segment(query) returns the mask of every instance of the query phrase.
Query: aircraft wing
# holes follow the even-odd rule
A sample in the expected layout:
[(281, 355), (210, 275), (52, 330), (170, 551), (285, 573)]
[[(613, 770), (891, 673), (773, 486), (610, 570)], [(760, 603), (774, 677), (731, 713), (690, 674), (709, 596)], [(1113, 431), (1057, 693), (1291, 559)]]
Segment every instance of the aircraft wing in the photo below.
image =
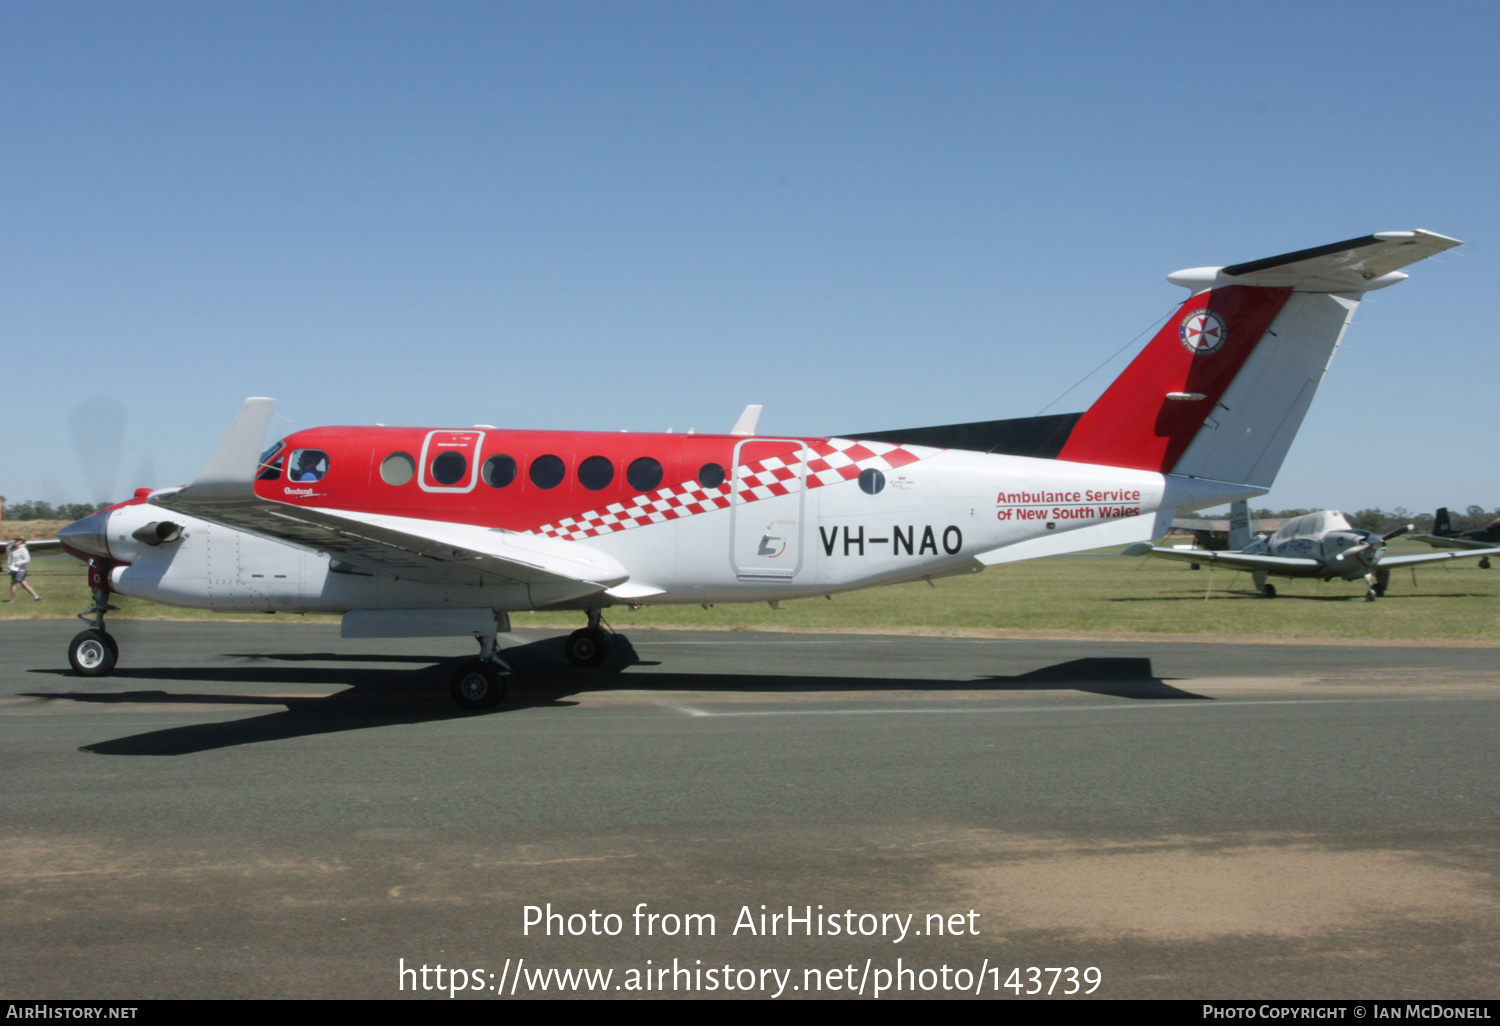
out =
[(1461, 551), (1453, 551), (1393, 556), (1382, 556), (1376, 569), (1387, 569), (1455, 559), (1472, 558), (1480, 558), (1490, 556), (1500, 556), (1500, 547), (1488, 547)]
[(1410, 540), (1425, 542), (1435, 547), (1446, 548), (1473, 549), (1488, 549), (1493, 547), (1491, 543), (1455, 536), (1417, 535), (1411, 535)]
[(1124, 550), (1124, 555), (1149, 555), (1164, 559), (1221, 566), (1239, 570), (1281, 573), (1319, 570), (1323, 565), (1321, 561), (1309, 558), (1252, 554), (1234, 551), (1220, 551), (1197, 549), (1183, 549), (1153, 546), (1133, 545)]
[(155, 491), (149, 498), (151, 505), (332, 556), (354, 570), (439, 584), (576, 584), (580, 596), (622, 585), (631, 575), (617, 560), (602, 551), (580, 543), (477, 526), (395, 516), (296, 506), (262, 498), (253, 491), (253, 475), (274, 400), (248, 398), (213, 455), (195, 480), (188, 486)]

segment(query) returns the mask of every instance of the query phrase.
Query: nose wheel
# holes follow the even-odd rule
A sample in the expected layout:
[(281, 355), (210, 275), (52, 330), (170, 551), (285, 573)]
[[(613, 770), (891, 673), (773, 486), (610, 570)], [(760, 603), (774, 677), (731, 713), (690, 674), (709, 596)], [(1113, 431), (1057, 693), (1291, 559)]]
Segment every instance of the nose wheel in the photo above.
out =
[(70, 643), (68, 653), (69, 662), (75, 672), (81, 676), (90, 677), (104, 677), (112, 671), (118, 660), (118, 644), (112, 636), (100, 629), (91, 629), (78, 633)]

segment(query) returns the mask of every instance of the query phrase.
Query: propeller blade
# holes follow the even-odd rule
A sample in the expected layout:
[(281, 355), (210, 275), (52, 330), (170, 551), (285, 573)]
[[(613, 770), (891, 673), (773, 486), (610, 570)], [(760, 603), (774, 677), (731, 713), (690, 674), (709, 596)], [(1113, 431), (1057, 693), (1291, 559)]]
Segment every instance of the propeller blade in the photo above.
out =
[(1384, 540), (1388, 541), (1414, 529), (1414, 524), (1405, 524), (1383, 535)]
[(1371, 548), (1373, 542), (1364, 542), (1340, 553), (1335, 557), (1336, 561), (1341, 561), (1347, 556), (1352, 556)]
[(95, 503), (114, 501), (128, 415), (125, 406), (118, 400), (110, 396), (96, 395), (85, 400), (72, 410), (68, 417), (68, 425), (75, 452), (90, 492), (89, 499)]

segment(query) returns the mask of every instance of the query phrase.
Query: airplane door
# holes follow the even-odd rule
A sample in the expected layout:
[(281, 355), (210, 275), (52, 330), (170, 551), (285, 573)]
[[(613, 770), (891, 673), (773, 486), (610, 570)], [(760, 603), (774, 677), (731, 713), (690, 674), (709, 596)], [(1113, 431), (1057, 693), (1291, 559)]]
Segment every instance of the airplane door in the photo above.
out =
[(803, 442), (791, 439), (753, 439), (741, 442), (735, 447), (731, 512), (731, 562), (740, 580), (791, 581), (802, 567), (806, 495), (805, 483), (806, 463), (798, 458)]

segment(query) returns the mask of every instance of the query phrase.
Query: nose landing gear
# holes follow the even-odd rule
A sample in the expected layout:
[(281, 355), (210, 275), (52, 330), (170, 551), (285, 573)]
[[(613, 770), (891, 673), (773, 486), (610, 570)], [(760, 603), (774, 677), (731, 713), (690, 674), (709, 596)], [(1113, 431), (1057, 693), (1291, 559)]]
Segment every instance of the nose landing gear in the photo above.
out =
[[(68, 648), (68, 659), (74, 671), (82, 677), (103, 677), (111, 673), (117, 663), (119, 654), (118, 644), (105, 628), (104, 619), (106, 612), (118, 609), (108, 603), (108, 591), (94, 586), (91, 591), (93, 602), (89, 609), (78, 615), (79, 619), (90, 625), (90, 629), (81, 632), (72, 639)], [(92, 565), (90, 570), (91, 582), (95, 575)]]

